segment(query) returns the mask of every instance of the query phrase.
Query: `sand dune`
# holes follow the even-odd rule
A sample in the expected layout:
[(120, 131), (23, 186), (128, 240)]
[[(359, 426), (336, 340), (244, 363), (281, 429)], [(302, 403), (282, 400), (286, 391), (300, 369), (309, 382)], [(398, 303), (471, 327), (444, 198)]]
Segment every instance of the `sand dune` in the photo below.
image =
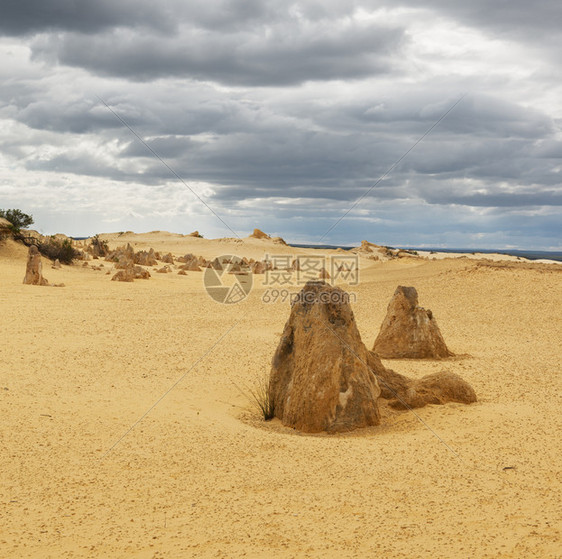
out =
[[(346, 287), (358, 297), (353, 308), (363, 342), (371, 348), (396, 285), (415, 285), (425, 306), (432, 309), (454, 358), (444, 361), (387, 361), (397, 371), (415, 378), (445, 369), (458, 373), (475, 388), (480, 402), (470, 405), (450, 404), (400, 412), (382, 406), (382, 425), (342, 435), (300, 435), (275, 421), (263, 422), (245, 394), (246, 388), (264, 377), (290, 309), (287, 303), (264, 304), (261, 298), (267, 287), (258, 281), (247, 299), (236, 305), (218, 305), (204, 292), (201, 272), (153, 274), (151, 279), (127, 284), (110, 281), (106, 273), (77, 265), (55, 270), (44, 264), (48, 281), (66, 284), (64, 289), (22, 285), (27, 250), (9, 240), (0, 246), (0, 295), (2, 334), (0, 362), (1, 431), (0, 546), (2, 557), (147, 557), (445, 557), (560, 557), (562, 502), (562, 456), (559, 439), (562, 431), (561, 266), (480, 266), (478, 260), (405, 258), (382, 262), (361, 256), (360, 285)], [(292, 248), (267, 239), (213, 240), (159, 233), (102, 235), (113, 249), (130, 241), (134, 248), (211, 257), (229, 253), (259, 259), (266, 254), (310, 254), (309, 250)]]

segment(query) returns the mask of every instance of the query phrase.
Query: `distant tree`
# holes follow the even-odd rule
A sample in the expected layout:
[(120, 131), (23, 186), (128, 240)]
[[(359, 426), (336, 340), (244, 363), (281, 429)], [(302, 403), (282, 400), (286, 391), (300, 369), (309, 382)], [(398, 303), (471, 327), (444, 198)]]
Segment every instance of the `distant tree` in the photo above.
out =
[(33, 216), (24, 213), (18, 209), (12, 209), (4, 210), (0, 209), (0, 217), (4, 218), (9, 221), (12, 225), (14, 233), (19, 233), (21, 229), (27, 228), (34, 223)]

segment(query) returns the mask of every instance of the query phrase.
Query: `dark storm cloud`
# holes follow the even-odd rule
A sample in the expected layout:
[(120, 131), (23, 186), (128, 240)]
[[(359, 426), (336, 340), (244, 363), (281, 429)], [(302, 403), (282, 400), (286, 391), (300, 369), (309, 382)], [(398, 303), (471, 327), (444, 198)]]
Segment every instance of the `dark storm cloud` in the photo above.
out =
[[(380, 116), (375, 127), (372, 119), (349, 126), (335, 106), (330, 116), (324, 108), (317, 113), (308, 105), (308, 123), (299, 126), (297, 117), (280, 119), (276, 111), (261, 111), (257, 119), (252, 102), (221, 102), (220, 98), (202, 100), (201, 109), (197, 103), (190, 108), (175, 104), (174, 111), (151, 110), (147, 105), (134, 108), (122, 100), (115, 106), (129, 121), (135, 114), (139, 115), (138, 129), (148, 145), (187, 181), (202, 181), (216, 184), (216, 200), (233, 203), (250, 198), (284, 197), (353, 202), (367, 191), (412, 145), (417, 136), (407, 139), (396, 128), (396, 121), (407, 120), (418, 128), (417, 137), (439, 117), (432, 103), (413, 111), (397, 97), (391, 117)], [(418, 145), (368, 196), (378, 200), (415, 198), (433, 204), (460, 204), (468, 206), (521, 206), (527, 204), (557, 204), (558, 198), (545, 187), (559, 183), (558, 160), (552, 157), (560, 146), (553, 140), (542, 141), (556, 133), (548, 118), (535, 111), (507, 104), (495, 115), (490, 108), (498, 104), (492, 97), (468, 99), (466, 109)], [(176, 179), (149, 150), (112, 116), (120, 128), (105, 131), (106, 138), (118, 140), (118, 161), (113, 165), (97, 165), (86, 152), (69, 158), (57, 155), (50, 160), (30, 161), (27, 168), (78, 173), (81, 167), (84, 174), (152, 185)], [(509, 194), (487, 187), (497, 181), (513, 185)], [(157, 130), (182, 128), (190, 134), (155, 135)], [(462, 185), (462, 177), (476, 180), (475, 186)], [(537, 189), (534, 196), (520, 189), (531, 185)], [(215, 133), (199, 138), (200, 133), (215, 129)], [(302, 107), (293, 107), (294, 115), (303, 113)], [(470, 192), (466, 188), (483, 189), (487, 192)], [(160, 98), (156, 106), (165, 107)], [(447, 105), (438, 104), (442, 111)]]
[(83, 68), (100, 75), (117, 76), (142, 81), (171, 76), (176, 78), (182, 76), (204, 81), (208, 80), (233, 85), (292, 85), (312, 80), (356, 79), (389, 72), (404, 40), (402, 31), (373, 25), (366, 27), (355, 24), (320, 24), (313, 28), (296, 21), (294, 27), (279, 25), (261, 30), (254, 29), (222, 33), (191, 28), (183, 29), (180, 34), (167, 37), (150, 34), (139, 34), (130, 30), (114, 30), (94, 35), (70, 34), (42, 36), (33, 43), (33, 56), (37, 59), (54, 57), (61, 64)]
[(134, 0), (98, 0), (94, 1), (86, 0), (6, 0), (2, 3), (0, 23), (0, 32), (9, 36), (31, 34), (47, 30), (72, 30), (84, 33), (94, 33), (106, 28), (121, 26), (133, 27), (139, 25), (144, 25), (165, 30), (170, 28), (173, 23), (173, 12), (161, 8), (159, 3)]
[[(93, 102), (81, 99), (63, 103), (54, 99), (50, 100), (35, 100), (16, 113), (18, 120), (32, 128), (43, 130), (81, 134), (91, 132), (99, 132), (105, 129), (111, 129), (122, 128), (122, 124), (106, 110), (102, 110)], [(129, 114), (128, 119), (133, 126), (139, 124), (139, 117)]]
[[(369, 238), (404, 244), (408, 238), (435, 239), (438, 230), (445, 242), (481, 232), (496, 239), (534, 237), (543, 244), (560, 234), (559, 217), (562, 149), (558, 50), (560, 9), (558, 3), (429, 1), (400, 0), (392, 4), (374, 0), (318, 0), (294, 1), (266, 0), (146, 1), (25, 0), (3, 4), (0, 27), (0, 61), (0, 158), (5, 176), (23, 168), (19, 184), (45, 180), (44, 203), (59, 186), (78, 205), (91, 194), (93, 206), (109, 193), (135, 199), (135, 213), (150, 215), (156, 205), (172, 213), (195, 203), (183, 184), (151, 153), (151, 149), (189, 183), (194, 182), (213, 206), (242, 223), (259, 215), (284, 235), (283, 227), (322, 234), (358, 197), (368, 194), (332, 238), (333, 242)], [(465, 92), (469, 94), (410, 152), (412, 147)], [(148, 148), (98, 99), (98, 95), (147, 143)], [(511, 46), (521, 59), (509, 60)]]

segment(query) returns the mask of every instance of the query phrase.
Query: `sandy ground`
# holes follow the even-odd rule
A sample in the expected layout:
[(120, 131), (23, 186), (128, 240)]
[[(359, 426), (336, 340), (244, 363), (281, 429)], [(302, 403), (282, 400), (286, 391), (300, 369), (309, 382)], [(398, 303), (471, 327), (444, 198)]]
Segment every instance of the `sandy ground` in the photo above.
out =
[[(203, 290), (201, 273), (153, 274), (150, 280), (127, 283), (110, 282), (110, 275), (77, 265), (54, 271), (44, 260), (44, 275), (52, 282), (67, 284), (60, 289), (22, 285), (26, 251), (9, 242), (0, 247), (0, 299), (2, 342), (0, 349), (0, 469), (0, 556), (13, 558), (118, 557), (148, 558), (247, 557), (444, 557), (562, 557), (562, 344), (562, 267), (490, 267), (468, 259), (372, 261), (362, 258), (360, 285), (348, 288), (358, 297), (353, 307), (363, 340), (371, 348), (393, 291), (399, 284), (416, 286), (422, 305), (433, 310), (449, 348), (461, 356), (445, 361), (385, 361), (395, 370), (415, 377), (447, 368), (460, 374), (473, 385), (481, 401), (473, 405), (429, 406), (415, 412), (395, 412), (382, 405), (382, 425), (344, 435), (301, 435), (283, 427), (278, 421), (262, 422), (246, 395), (247, 388), (263, 380), (290, 309), (288, 303), (263, 304), (264, 287), (258, 284), (243, 303), (217, 305)], [(156, 233), (152, 235), (109, 237), (112, 246), (131, 240), (136, 250), (149, 246), (181, 255), (190, 252), (207, 257), (232, 253), (242, 256), (309, 253), (260, 240), (213, 241)]]

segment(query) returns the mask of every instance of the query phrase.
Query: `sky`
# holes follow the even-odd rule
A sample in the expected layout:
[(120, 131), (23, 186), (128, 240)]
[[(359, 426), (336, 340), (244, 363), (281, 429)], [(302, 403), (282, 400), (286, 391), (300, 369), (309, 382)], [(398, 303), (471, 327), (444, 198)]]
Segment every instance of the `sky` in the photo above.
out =
[(185, 234), (198, 229), (207, 238), (246, 236), (256, 227), (294, 243), (356, 245), (363, 239), (390, 246), (542, 249), (562, 251), (562, 4), (557, 0), (472, 0), (393, 0), (206, 0), (202, 2), (179, 0), (0, 0), (0, 208), (18, 208), (32, 215), (41, 233), (86, 236), (101, 232), (166, 230)]

